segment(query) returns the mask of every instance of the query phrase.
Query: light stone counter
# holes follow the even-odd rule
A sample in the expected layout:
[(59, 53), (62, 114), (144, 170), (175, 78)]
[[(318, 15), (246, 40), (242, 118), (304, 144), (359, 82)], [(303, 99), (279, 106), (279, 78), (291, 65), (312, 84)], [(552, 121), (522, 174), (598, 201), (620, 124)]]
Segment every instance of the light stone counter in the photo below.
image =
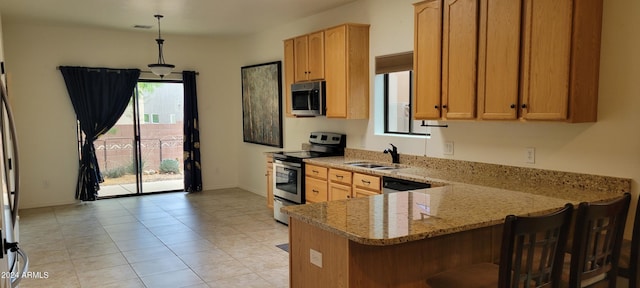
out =
[[(368, 160), (339, 157), (325, 157), (304, 160), (308, 163), (352, 171), (430, 183), (436, 187), (412, 192), (402, 192), (358, 198), (286, 207), (282, 210), (293, 218), (346, 238), (357, 243), (368, 245), (392, 245), (475, 229), (493, 226), (502, 223), (505, 216), (511, 214), (523, 216), (547, 213), (561, 208), (567, 203), (577, 204), (583, 201), (609, 200), (619, 196), (630, 188), (630, 180), (626, 179), (576, 174), (549, 174), (555, 177), (563, 177), (567, 179), (543, 180), (532, 186), (530, 181), (521, 181), (521, 175), (510, 175), (508, 168), (500, 178), (490, 173), (479, 173), (472, 171), (465, 173), (449, 169), (437, 169), (405, 165), (400, 165), (401, 169), (389, 170), (376, 170), (351, 166), (346, 163)], [(573, 181), (595, 182), (608, 187), (614, 187), (610, 192), (579, 184), (573, 185)]]

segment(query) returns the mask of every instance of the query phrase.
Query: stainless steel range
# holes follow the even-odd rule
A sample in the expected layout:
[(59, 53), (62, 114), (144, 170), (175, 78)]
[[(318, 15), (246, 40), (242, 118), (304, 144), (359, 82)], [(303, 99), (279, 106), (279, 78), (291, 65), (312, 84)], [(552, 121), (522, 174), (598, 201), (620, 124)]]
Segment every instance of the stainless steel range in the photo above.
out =
[(286, 206), (304, 204), (305, 200), (304, 184), (305, 173), (303, 160), (309, 158), (333, 156), (339, 156), (344, 155), (344, 150), (346, 146), (346, 135), (328, 132), (312, 132), (309, 137), (310, 149), (306, 151), (282, 152), (273, 154), (274, 187), (273, 191), (274, 197), (274, 219), (281, 223), (288, 224), (288, 217), (284, 214), (280, 212), (280, 208)]

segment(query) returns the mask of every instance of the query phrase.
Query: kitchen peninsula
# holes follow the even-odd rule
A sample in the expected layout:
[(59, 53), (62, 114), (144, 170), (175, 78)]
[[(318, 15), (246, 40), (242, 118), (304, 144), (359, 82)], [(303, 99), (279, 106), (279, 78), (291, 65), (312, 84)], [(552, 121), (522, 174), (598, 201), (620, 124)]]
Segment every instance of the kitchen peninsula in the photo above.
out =
[[(506, 214), (533, 215), (547, 213), (561, 208), (564, 204), (611, 199), (630, 189), (630, 180), (617, 178), (575, 174), (568, 173), (557, 185), (554, 181), (541, 181), (537, 188), (519, 180), (521, 175), (509, 175), (511, 170), (506, 170), (504, 177), (496, 179), (483, 163), (478, 163), (483, 173), (474, 172), (472, 176), (456, 173), (450, 168), (440, 170), (424, 167), (407, 166), (396, 170), (367, 172), (434, 183), (435, 188), (295, 206), (282, 209), (290, 216), (290, 287), (425, 287), (424, 279), (428, 276), (459, 265), (495, 260), (499, 255), (501, 224)], [(355, 159), (341, 157), (308, 160), (315, 165), (323, 165), (335, 168), (358, 170), (344, 164)], [(567, 182), (573, 175), (584, 182), (577, 187)], [(607, 192), (591, 187), (593, 183), (614, 188)], [(467, 183), (452, 181), (457, 178), (462, 179)], [(519, 182), (523, 189), (503, 187), (516, 187)], [(482, 174), (486, 181), (481, 184)]]

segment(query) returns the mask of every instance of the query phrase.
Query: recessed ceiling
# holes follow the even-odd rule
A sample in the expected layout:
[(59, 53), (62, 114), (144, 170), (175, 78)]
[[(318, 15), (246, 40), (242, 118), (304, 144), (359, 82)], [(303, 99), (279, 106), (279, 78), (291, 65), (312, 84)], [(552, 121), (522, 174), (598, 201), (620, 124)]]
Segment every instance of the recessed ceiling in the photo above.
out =
[(0, 0), (0, 12), (3, 17), (7, 16), (73, 24), (117, 29), (134, 30), (135, 25), (151, 26), (154, 30), (158, 22), (152, 15), (157, 14), (165, 15), (161, 23), (163, 32), (175, 34), (200, 35), (238, 35), (254, 33), (260, 31), (352, 2), (357, 0)]

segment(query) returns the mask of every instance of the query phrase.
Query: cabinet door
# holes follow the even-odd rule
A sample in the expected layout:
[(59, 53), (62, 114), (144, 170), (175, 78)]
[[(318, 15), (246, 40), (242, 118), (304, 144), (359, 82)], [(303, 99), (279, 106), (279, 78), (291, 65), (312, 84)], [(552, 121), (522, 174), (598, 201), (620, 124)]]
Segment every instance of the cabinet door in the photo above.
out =
[(479, 39), (478, 52), (478, 109), (479, 113), (478, 117), (482, 119), (500, 120), (517, 119), (517, 114), (519, 78), (520, 44), (521, 18), (521, 0), (486, 0), (481, 2)]
[(273, 195), (273, 174), (272, 157), (267, 156), (266, 167), (266, 174), (265, 174), (267, 182), (267, 198), (266, 196), (267, 202), (267, 207), (273, 209), (274, 200)]
[(324, 79), (325, 75), (325, 71), (324, 48), (324, 31), (313, 33), (308, 35), (308, 57), (307, 61), (308, 65), (308, 69), (307, 80), (315, 80)]
[(291, 105), (290, 101), (291, 89), (291, 84), (293, 84), (295, 80), (295, 64), (294, 39), (288, 39), (284, 41), (284, 74), (285, 96), (284, 94), (285, 102), (285, 116), (293, 116), (291, 112)]
[(521, 100), (522, 118), (530, 120), (563, 120), (567, 118), (568, 107), (570, 58), (572, 30), (572, 14), (573, 0), (525, 0), (524, 14), (523, 41)]
[(476, 103), (477, 56), (478, 22), (478, 0), (446, 0), (444, 8), (443, 21), (442, 58), (442, 106), (445, 119), (475, 119)]
[(326, 92), (327, 98), (326, 109), (327, 107), (326, 116), (329, 118), (347, 118), (347, 75), (346, 64), (347, 58), (346, 49), (346, 26), (343, 25), (329, 29), (325, 31), (325, 59), (327, 68), (326, 75)]
[(295, 77), (295, 82), (305, 81), (308, 80), (308, 76), (309, 72), (308, 67), (308, 37), (309, 36), (305, 35), (294, 38), (295, 64), (294, 63)]
[(329, 190), (328, 195), (329, 201), (336, 200), (346, 199), (351, 198), (351, 187), (349, 186), (344, 185), (335, 183), (330, 183), (329, 186)]
[(418, 120), (433, 119), (439, 119), (441, 116), (441, 55), (442, 31), (442, 0), (435, 0), (433, 1), (427, 1), (415, 4), (414, 27), (414, 75), (415, 79), (414, 88), (414, 118)]

